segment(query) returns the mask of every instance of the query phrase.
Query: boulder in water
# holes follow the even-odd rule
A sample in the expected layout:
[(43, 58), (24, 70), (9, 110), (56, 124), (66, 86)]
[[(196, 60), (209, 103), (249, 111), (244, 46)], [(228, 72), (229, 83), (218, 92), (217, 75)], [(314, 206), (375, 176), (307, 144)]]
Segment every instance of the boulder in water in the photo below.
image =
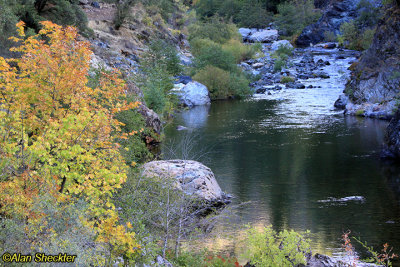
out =
[(179, 97), (181, 103), (186, 106), (190, 107), (210, 104), (209, 92), (206, 86), (198, 82), (194, 81), (186, 84), (187, 85), (181, 84), (176, 84), (174, 89), (173, 90)]

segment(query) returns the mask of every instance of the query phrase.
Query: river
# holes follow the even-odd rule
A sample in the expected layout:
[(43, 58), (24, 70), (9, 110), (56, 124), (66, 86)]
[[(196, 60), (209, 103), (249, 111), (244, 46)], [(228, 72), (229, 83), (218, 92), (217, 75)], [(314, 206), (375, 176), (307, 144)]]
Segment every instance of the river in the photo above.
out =
[[(301, 82), (322, 88), (300, 89), (286, 89), (258, 95), (246, 100), (213, 102), (211, 106), (200, 106), (177, 114), (173, 122), (165, 128), (164, 158), (178, 158), (198, 160), (212, 169), (222, 189), (235, 197), (229, 211), (229, 218), (218, 223), (211, 235), (201, 241), (210, 249), (218, 251), (238, 252), (242, 246), (237, 240), (244, 236), (243, 224), (249, 224), (255, 226), (272, 225), (275, 230), (292, 229), (299, 231), (310, 230), (313, 251), (337, 257), (343, 257), (341, 235), (348, 230), (378, 249), (386, 242), (400, 251), (400, 214), (399, 195), (396, 187), (400, 171), (396, 166), (381, 161), (379, 157), (387, 124), (385, 121), (346, 116), (332, 106), (334, 102), (342, 92), (349, 73), (347, 68), (355, 58), (336, 59), (339, 52), (315, 48), (311, 50), (315, 57), (329, 60), (332, 64), (323, 68), (330, 74), (330, 79), (309, 79)], [(359, 196), (363, 199), (344, 201), (333, 200), (352, 196)], [(176, 130), (178, 124), (188, 128), (183, 131)]]

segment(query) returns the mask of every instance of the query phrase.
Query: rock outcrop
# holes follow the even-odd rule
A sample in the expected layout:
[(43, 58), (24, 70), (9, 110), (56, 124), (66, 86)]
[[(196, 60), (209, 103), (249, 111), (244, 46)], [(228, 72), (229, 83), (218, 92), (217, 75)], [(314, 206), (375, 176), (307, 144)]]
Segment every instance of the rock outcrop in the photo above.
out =
[(175, 185), (177, 189), (181, 190), (187, 194), (196, 197), (205, 202), (216, 206), (225, 204), (229, 202), (229, 199), (221, 189), (211, 169), (198, 162), (189, 160), (164, 160), (162, 161), (153, 161), (145, 164), (143, 167), (142, 175), (146, 177), (157, 177), (175, 179), (176, 181)]
[[(360, 0), (345, 0), (341, 1), (332, 1), (332, 3), (327, 6), (321, 18), (315, 23), (306, 27), (298, 38), (296, 42), (297, 46), (302, 47), (308, 46), (311, 44), (316, 44), (324, 41), (326, 31), (327, 32), (332, 32), (336, 35), (340, 33), (340, 27), (342, 23), (347, 22), (357, 17), (357, 5)], [(321, 1), (322, 6), (326, 5), (326, 1)]]
[(359, 115), (384, 119), (391, 119), (397, 109), (400, 89), (400, 53), (400, 6), (394, 5), (386, 10), (384, 17), (379, 23), (371, 46), (361, 57), (358, 63), (354, 63), (351, 67), (352, 71), (351, 80), (346, 84), (345, 94), (350, 97), (350, 102), (346, 106), (346, 113), (352, 115)]

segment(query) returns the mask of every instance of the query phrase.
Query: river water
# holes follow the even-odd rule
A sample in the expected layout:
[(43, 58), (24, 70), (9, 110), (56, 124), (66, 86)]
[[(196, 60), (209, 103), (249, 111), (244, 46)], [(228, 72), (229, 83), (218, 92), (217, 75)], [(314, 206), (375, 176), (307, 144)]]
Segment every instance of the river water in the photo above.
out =
[[(330, 61), (331, 65), (324, 68), (332, 78), (323, 80), (313, 79), (302, 82), (306, 85), (318, 85), (322, 88), (302, 89), (286, 89), (268, 94), (256, 95), (249, 100), (213, 102), (211, 106), (201, 106), (181, 112), (165, 130), (166, 139), (163, 148), (164, 158), (181, 158), (198, 160), (212, 169), (222, 189), (235, 197), (227, 220), (219, 221), (212, 234), (200, 242), (211, 250), (237, 252), (242, 248), (239, 241), (244, 234), (243, 225), (248, 224), (255, 226), (272, 225), (275, 230), (292, 229), (299, 231), (310, 230), (313, 251), (339, 257), (343, 255), (341, 236), (347, 230), (377, 248), (386, 242), (395, 247), (396, 252), (400, 252), (400, 209), (397, 185), (400, 170), (394, 165), (382, 162), (379, 158), (387, 122), (376, 120), (345, 116), (333, 107), (333, 103), (342, 92), (348, 73), (347, 68), (355, 58), (336, 59), (338, 51), (326, 51), (322, 49), (314, 49), (315, 61), (319, 58)], [(363, 197), (355, 200), (334, 201), (349, 196)], [(178, 124), (188, 128), (183, 131), (176, 130)]]

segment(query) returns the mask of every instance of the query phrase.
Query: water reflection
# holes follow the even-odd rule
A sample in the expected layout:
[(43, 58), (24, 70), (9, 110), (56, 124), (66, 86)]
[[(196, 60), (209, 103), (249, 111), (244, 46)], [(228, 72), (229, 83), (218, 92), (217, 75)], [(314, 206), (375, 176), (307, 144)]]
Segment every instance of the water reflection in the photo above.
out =
[[(383, 141), (386, 122), (345, 116), (336, 113), (314, 120), (309, 119), (295, 127), (280, 127), (286, 122), (286, 118), (276, 112), (283, 102), (260, 100), (258, 101), (223, 102), (212, 105), (207, 118), (191, 125), (195, 119), (187, 119), (197, 116), (192, 109), (190, 115), (182, 113), (166, 131), (167, 140), (178, 140), (185, 135), (196, 135), (196, 140), (191, 140), (194, 152), (209, 147), (206, 164), (213, 170), (222, 189), (236, 196), (235, 204), (250, 201), (252, 203), (235, 209), (236, 217), (233, 222), (219, 225), (216, 232), (239, 236), (243, 235), (242, 223), (250, 223), (256, 225), (272, 224), (276, 230), (290, 228), (303, 231), (309, 229), (313, 234), (313, 247), (321, 252), (332, 254), (339, 253), (341, 245), (340, 238), (343, 232), (349, 229), (371, 244), (379, 248), (385, 241), (400, 249), (400, 209), (394, 188), (398, 183), (400, 170), (389, 165), (382, 165), (379, 159), (379, 153)], [(324, 205), (317, 201), (331, 197), (342, 198), (349, 196), (365, 196), (366, 202), (348, 202), (341, 205)], [(240, 245), (219, 236), (225, 245), (221, 249), (237, 250)], [(196, 129), (191, 132), (182, 133), (175, 130), (176, 124)], [(209, 238), (208, 242), (214, 246), (218, 243)], [(200, 117), (205, 117), (202, 109)], [(265, 124), (268, 119), (271, 123)]]

